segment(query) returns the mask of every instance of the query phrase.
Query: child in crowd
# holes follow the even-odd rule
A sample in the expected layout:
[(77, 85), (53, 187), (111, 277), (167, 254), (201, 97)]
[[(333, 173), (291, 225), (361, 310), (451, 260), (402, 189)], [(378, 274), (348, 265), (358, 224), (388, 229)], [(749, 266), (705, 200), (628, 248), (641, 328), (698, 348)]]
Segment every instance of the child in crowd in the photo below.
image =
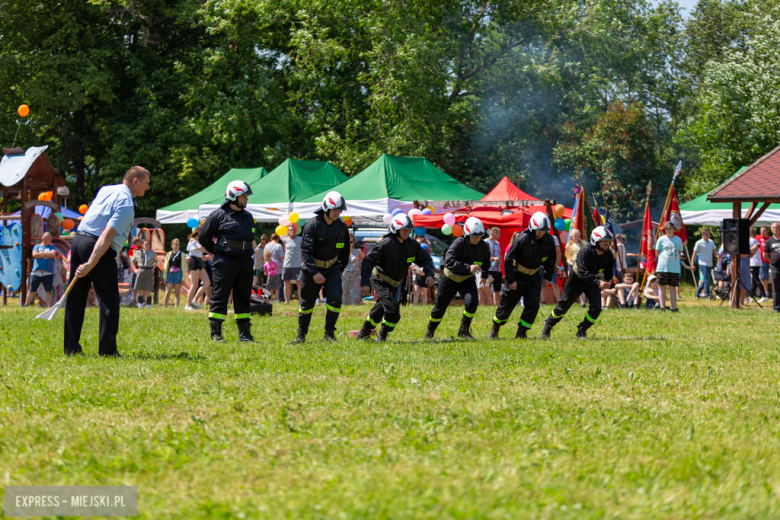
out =
[(264, 253), (264, 258), (265, 262), (263, 268), (267, 277), (267, 282), (266, 289), (270, 291), (272, 300), (276, 303), (278, 303), (278, 291), (281, 286), (281, 277), (279, 273), (279, 268), (277, 262), (273, 260), (273, 255), (271, 250), (266, 250)]
[(648, 282), (644, 292), (644, 294), (646, 301), (645, 307), (649, 309), (660, 309), (660, 292), (658, 287), (656, 275), (649, 275)]
[(617, 289), (618, 305), (619, 308), (629, 308), (633, 307), (638, 309), (641, 305), (641, 298), (639, 295), (639, 283), (635, 282), (634, 273), (626, 273), (624, 276), (624, 282), (616, 284), (615, 287)]

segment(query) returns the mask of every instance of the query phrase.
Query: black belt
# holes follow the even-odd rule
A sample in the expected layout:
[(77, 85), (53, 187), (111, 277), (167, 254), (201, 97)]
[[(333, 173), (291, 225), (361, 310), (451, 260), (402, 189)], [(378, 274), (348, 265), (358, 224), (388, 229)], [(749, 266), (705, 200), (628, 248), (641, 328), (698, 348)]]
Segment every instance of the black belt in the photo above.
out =
[(232, 249), (237, 249), (245, 251), (254, 249), (251, 241), (248, 242), (244, 241), (237, 241), (229, 240), (224, 238), (220, 238), (216, 241), (218, 245)]
[(75, 235), (92, 237), (97, 238), (97, 235), (95, 235), (81, 231), (75, 231), (74, 233)]

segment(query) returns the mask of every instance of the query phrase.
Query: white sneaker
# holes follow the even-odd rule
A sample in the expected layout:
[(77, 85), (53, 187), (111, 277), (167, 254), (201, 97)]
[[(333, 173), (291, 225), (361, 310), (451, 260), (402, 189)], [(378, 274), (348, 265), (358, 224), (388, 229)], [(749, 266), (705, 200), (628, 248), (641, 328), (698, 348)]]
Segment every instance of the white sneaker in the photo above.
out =
[(139, 309), (143, 309), (144, 308), (144, 304), (137, 304), (137, 305)]
[(189, 306), (185, 306), (184, 310), (187, 311), (192, 311), (196, 310), (194, 306), (188, 305)]
[(152, 306), (150, 304), (146, 304), (146, 308), (149, 309), (151, 309)]
[(768, 298), (764, 297), (763, 297), (758, 300), (759, 303), (764, 303), (768, 301)]
[(199, 310), (203, 308), (198, 304), (196, 302), (192, 302), (192, 305), (191, 305), (194, 309), (198, 309)]

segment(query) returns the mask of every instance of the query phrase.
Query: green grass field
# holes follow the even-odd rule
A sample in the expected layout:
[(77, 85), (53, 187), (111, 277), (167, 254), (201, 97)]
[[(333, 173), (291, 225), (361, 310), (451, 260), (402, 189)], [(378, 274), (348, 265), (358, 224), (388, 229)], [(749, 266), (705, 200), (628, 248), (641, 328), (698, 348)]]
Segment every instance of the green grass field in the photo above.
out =
[[(711, 302), (693, 305), (689, 291), (679, 314), (644, 311), (605, 311), (586, 341), (573, 338), (584, 310), (576, 306), (548, 340), (513, 341), (515, 325), (504, 327), (501, 342), (454, 340), (462, 308), (451, 308), (434, 342), (422, 342), (430, 308), (404, 308), (398, 330), (387, 344), (359, 343), (344, 337), (336, 344), (321, 342), (324, 308), (317, 307), (308, 343), (292, 346), (296, 323), (295, 307), (276, 306), (274, 318), (253, 318), (256, 345), (239, 345), (233, 320), (226, 322), (227, 345), (210, 343), (205, 312), (187, 313), (177, 309), (123, 310), (119, 338), (122, 360), (97, 357), (97, 310), (89, 310), (82, 341), (87, 357), (65, 358), (62, 354), (62, 312), (53, 323), (33, 320), (39, 309), (0, 308), (0, 479), (4, 485), (138, 485), (140, 518), (549, 518), (777, 518), (780, 514), (780, 328), (775, 313), (752, 309), (732, 311)], [(344, 308), (339, 332), (358, 328), (368, 307)], [(473, 330), (481, 339), (487, 334), (494, 307), (479, 309)], [(532, 332), (537, 338), (550, 306), (543, 307)]]

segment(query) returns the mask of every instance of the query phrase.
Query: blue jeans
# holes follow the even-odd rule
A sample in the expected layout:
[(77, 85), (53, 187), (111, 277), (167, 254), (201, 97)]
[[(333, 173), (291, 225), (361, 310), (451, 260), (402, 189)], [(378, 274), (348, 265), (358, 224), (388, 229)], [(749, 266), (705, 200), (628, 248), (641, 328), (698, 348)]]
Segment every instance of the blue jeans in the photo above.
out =
[(696, 292), (696, 296), (699, 296), (703, 288), (704, 289), (705, 297), (709, 298), (711, 296), (710, 287), (711, 273), (712, 267), (699, 264), (700, 276), (700, 283), (698, 287)]

